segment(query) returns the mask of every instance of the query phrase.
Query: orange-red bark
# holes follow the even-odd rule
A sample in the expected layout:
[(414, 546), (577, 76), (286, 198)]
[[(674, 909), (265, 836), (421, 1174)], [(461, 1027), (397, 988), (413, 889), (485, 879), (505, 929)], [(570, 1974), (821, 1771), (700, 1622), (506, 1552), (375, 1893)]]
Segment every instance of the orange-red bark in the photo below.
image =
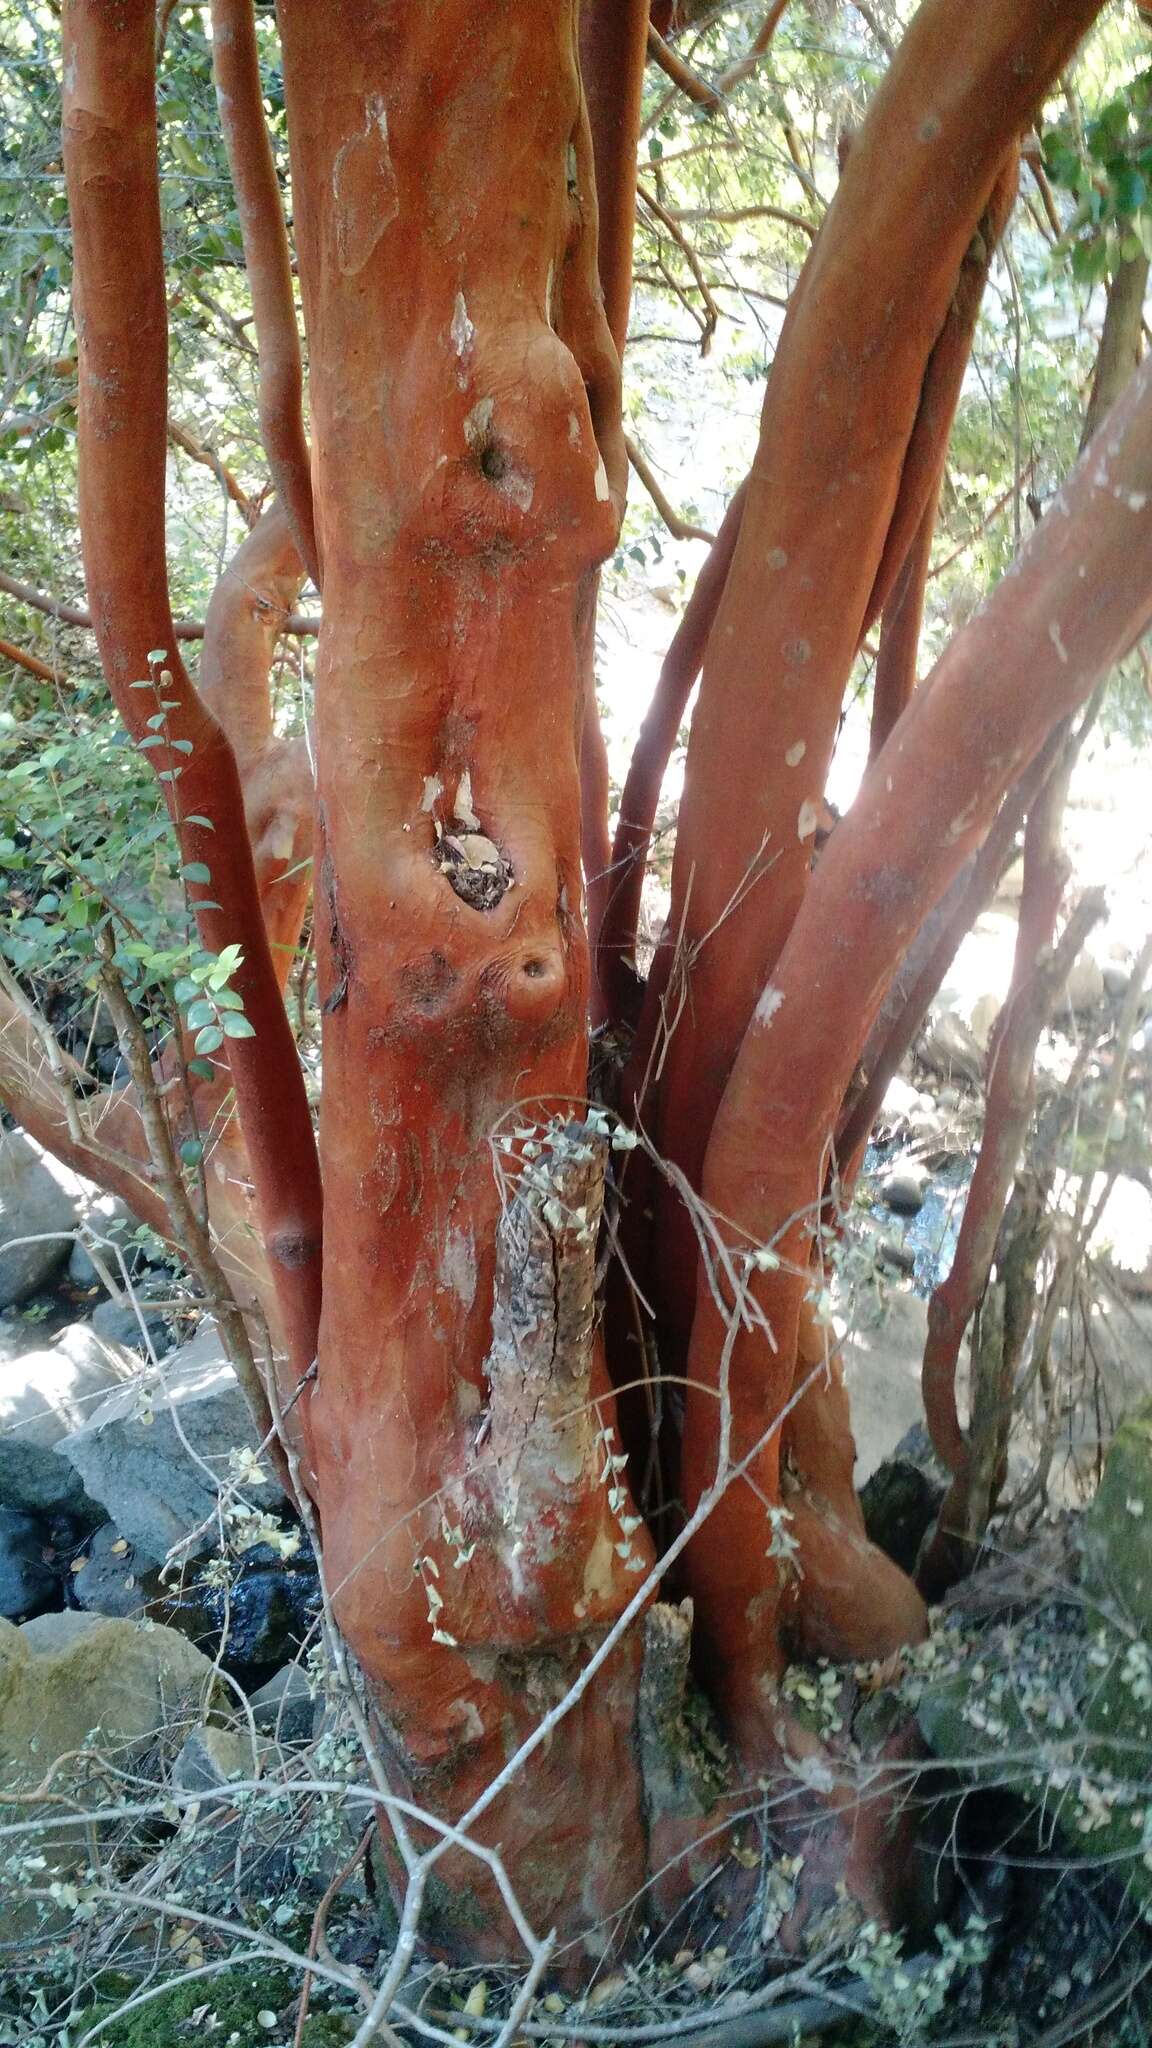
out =
[[(325, 1022), (321, 1139), (328, 1231), (318, 1381), (310, 1416), (336, 1612), (371, 1680), (408, 1772), (439, 1805), (461, 1805), (493, 1776), (512, 1738), (529, 1730), (551, 1685), (630, 1596), (637, 1580), (616, 1551), (594, 1411), (565, 1436), (542, 1424), (531, 1455), (552, 1477), (518, 1481), (503, 1452), (515, 1390), (493, 1370), (494, 1251), (501, 1199), (490, 1140), (579, 1105), (585, 1089), (587, 958), (581, 911), (577, 608), (586, 579), (615, 543), (625, 478), (616, 357), (599, 299), (591, 154), (568, 4), (547, 0), (478, 12), (461, 1), (428, 13), (380, 9), (362, 0), (326, 12), (285, 0), (281, 14), (299, 268), (310, 348), (317, 518), (324, 540), (325, 608), (315, 684), (319, 818), (316, 930)], [(641, 1874), (628, 1650), (604, 1696), (573, 1713), (492, 1819), (540, 1914), (583, 1912)], [(452, 849), (485, 840), (496, 869), (485, 905), (466, 899)], [(591, 1396), (608, 1397), (598, 1340), (580, 1365)], [(455, 1569), (450, 1527), (471, 1555)]]
[[(697, 1183), (712, 1120), (752, 1006), (787, 936), (807, 887), (816, 825), (845, 686), (901, 499), (903, 470), (916, 456), (915, 430), (928, 362), (943, 330), (972, 238), (1015, 137), (1097, 10), (1094, 0), (1057, 7), (1040, 0), (1006, 12), (995, 0), (977, 0), (959, 16), (947, 0), (927, 0), (915, 17), (853, 146), (782, 331), (767, 389), (758, 448), (733, 563), (705, 660), (688, 753), (673, 874), (669, 944), (650, 982), (643, 1031), (650, 1030), (670, 977), (672, 943), (691, 964), (690, 989), (648, 1114), (661, 1146)], [(658, 1212), (669, 1251), (667, 1309), (675, 1355), (681, 1355), (692, 1311), (690, 1237), (674, 1202)], [(892, 569), (899, 569), (939, 465), (925, 463), (924, 497), (909, 506), (909, 529)]]
[(256, 1035), (227, 1042), (227, 1058), (256, 1193), (256, 1207), (289, 1350), (285, 1380), (294, 1387), (314, 1357), (319, 1305), (321, 1206), (317, 1157), (300, 1068), (265, 934), (235, 755), (222, 728), (199, 697), (177, 651), (170, 610), (165, 556), (164, 501), (167, 424), (167, 322), (157, 174), (153, 11), (149, 0), (129, 0), (114, 9), (95, 0), (72, 0), (65, 17), (64, 155), (74, 240), (74, 300), (79, 352), (79, 494), (85, 573), (94, 601), (93, 622), (106, 678), (124, 723), (135, 740), (146, 738), (154, 694), (131, 686), (163, 667), (162, 695), (173, 700), (163, 746), (150, 750), (187, 860), (207, 864), (213, 879), (193, 907), (203, 945), (214, 952), (238, 942), (244, 959), (234, 982)]
[[(753, 1279), (754, 1294), (772, 1327), (775, 1349), (750, 1331), (739, 1332), (729, 1358), (738, 1450), (790, 1393), (831, 1131), (856, 1060), (905, 946), (990, 825), (1005, 786), (1016, 780), (1052, 730), (1144, 630), (1152, 613), (1147, 561), (1152, 535), (1152, 372), (1140, 371), (1015, 568), (943, 657), (868, 775), (853, 810), (828, 842), (799, 915), (745, 1035), (709, 1142), (702, 1193), (744, 1242), (776, 1244), (782, 1265)], [(724, 1680), (742, 1693), (749, 1742), (764, 1710), (753, 1679), (774, 1631), (778, 1596), (766, 1572), (757, 1586), (748, 1563), (763, 1532), (763, 1510), (755, 1494), (732, 1494), (692, 1549), (691, 1580)], [(707, 1481), (715, 1458), (714, 1404), (695, 1384), (715, 1384), (721, 1332), (711, 1297), (702, 1289), (693, 1329), (684, 1427), (689, 1498)], [(811, 1568), (805, 1546), (802, 1600), (830, 1628), (857, 1623), (878, 1587), (871, 1565), (853, 1576), (838, 1552), (839, 1581)], [(780, 1477), (774, 1448), (755, 1469), (762, 1496), (779, 1501)]]

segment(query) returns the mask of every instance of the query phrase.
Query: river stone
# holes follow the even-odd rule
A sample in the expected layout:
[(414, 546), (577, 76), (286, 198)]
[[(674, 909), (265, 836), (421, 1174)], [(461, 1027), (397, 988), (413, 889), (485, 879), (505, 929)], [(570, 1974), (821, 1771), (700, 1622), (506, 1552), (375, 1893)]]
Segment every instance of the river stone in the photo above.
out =
[[(228, 1482), (230, 1449), (258, 1446), (247, 1405), (212, 1324), (206, 1323), (191, 1342), (170, 1355), (158, 1375), (144, 1375), (137, 1386), (119, 1389), (97, 1408), (85, 1426), (61, 1440), (57, 1452), (77, 1470), (89, 1495), (102, 1503), (127, 1540), (144, 1554), (163, 1560), (170, 1549), (199, 1531), (185, 1556), (202, 1555), (216, 1546), (217, 1482)], [(265, 1483), (244, 1486), (244, 1499), (263, 1512), (284, 1498), (267, 1464)]]
[(101, 1341), (87, 1324), (76, 1323), (63, 1328), (50, 1348), (31, 1350), (5, 1361), (0, 1378), (0, 1507), (44, 1513), (63, 1511), (90, 1520), (99, 1519), (101, 1511), (85, 1492), (78, 1471), (55, 1453), (55, 1447), (71, 1432), (83, 1427), (106, 1396), (140, 1374), (139, 1361), (117, 1346)]
[[(74, 1201), (53, 1172), (44, 1153), (20, 1130), (0, 1130), (0, 1309), (21, 1302), (44, 1286), (69, 1255), (69, 1234), (77, 1223)], [(22, 1244), (14, 1240), (48, 1234), (47, 1241)]]

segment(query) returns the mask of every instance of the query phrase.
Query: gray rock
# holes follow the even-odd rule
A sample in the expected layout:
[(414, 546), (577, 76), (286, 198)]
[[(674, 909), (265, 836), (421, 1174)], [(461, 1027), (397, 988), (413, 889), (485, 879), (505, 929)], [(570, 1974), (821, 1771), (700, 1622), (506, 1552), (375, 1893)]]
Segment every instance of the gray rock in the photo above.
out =
[[(45, 1284), (68, 1257), (68, 1234), (76, 1225), (74, 1202), (46, 1163), (46, 1155), (20, 1130), (0, 1130), (0, 1309), (21, 1302)], [(42, 1242), (20, 1243), (23, 1238), (44, 1238)]]
[[(82, 1219), (92, 1234), (102, 1263), (116, 1282), (123, 1284), (123, 1269), (115, 1247), (120, 1246), (130, 1276), (134, 1276), (147, 1264), (141, 1249), (128, 1242), (136, 1223), (127, 1205), (118, 1197), (96, 1191), (83, 1210)], [(73, 1285), (84, 1289), (103, 1285), (99, 1272), (83, 1242), (78, 1239), (73, 1245), (68, 1260), (68, 1276)]]
[(132, 1545), (114, 1523), (106, 1523), (95, 1531), (72, 1576), (72, 1592), (82, 1609), (92, 1614), (118, 1618), (137, 1619), (145, 1616), (157, 1591), (158, 1562)]
[[(131, 1305), (105, 1300), (96, 1307), (91, 1318), (92, 1327), (102, 1338), (147, 1357), (147, 1352), (139, 1317)], [(149, 1311), (146, 1300), (142, 1299), (140, 1305), (150, 1341), (157, 1357), (165, 1356), (174, 1349), (177, 1339), (168, 1317), (162, 1311)]]
[(35, 1656), (53, 1656), (68, 1649), (103, 1626), (105, 1617), (69, 1609), (43, 1614), (25, 1623), (20, 1630), (20, 1638), (28, 1653)]
[[(194, 1557), (215, 1547), (218, 1488), (229, 1479), (229, 1450), (257, 1445), (247, 1406), (212, 1324), (205, 1324), (192, 1342), (173, 1353), (158, 1375), (143, 1375), (139, 1385), (117, 1391), (97, 1409), (85, 1426), (61, 1440), (57, 1452), (74, 1466), (90, 1496), (103, 1504), (128, 1541), (152, 1557), (164, 1559), (170, 1549), (207, 1524), (186, 1554)], [(283, 1493), (265, 1464), (266, 1483), (244, 1487), (244, 1499), (262, 1511), (280, 1502)]]
[(288, 1744), (310, 1741), (313, 1733), (316, 1705), (311, 1686), (297, 1662), (286, 1665), (251, 1696), (250, 1704), (256, 1728), (276, 1742)]
[(957, 1076), (978, 1083), (983, 1079), (984, 1057), (979, 1041), (961, 1018), (946, 1010), (937, 1010), (931, 1016), (919, 1048), (922, 1059), (935, 1072), (946, 1078)]
[(101, 1512), (87, 1496), (77, 1470), (55, 1454), (55, 1446), (71, 1432), (83, 1426), (108, 1394), (140, 1374), (139, 1362), (120, 1349), (101, 1341), (87, 1324), (68, 1325), (49, 1348), (31, 1350), (5, 1361), (0, 1380), (0, 1506), (44, 1513), (60, 1510), (92, 1519)]
[(46, 1538), (44, 1530), (35, 1517), (9, 1509), (0, 1508), (0, 1615), (12, 1621), (18, 1621), (58, 1602), (61, 1596), (61, 1576), (45, 1558)]
[(259, 1753), (254, 1751), (250, 1733), (245, 1728), (204, 1725), (191, 1730), (172, 1768), (171, 1782), (179, 1790), (194, 1792), (219, 1789), (230, 1782), (255, 1778), (259, 1764)]

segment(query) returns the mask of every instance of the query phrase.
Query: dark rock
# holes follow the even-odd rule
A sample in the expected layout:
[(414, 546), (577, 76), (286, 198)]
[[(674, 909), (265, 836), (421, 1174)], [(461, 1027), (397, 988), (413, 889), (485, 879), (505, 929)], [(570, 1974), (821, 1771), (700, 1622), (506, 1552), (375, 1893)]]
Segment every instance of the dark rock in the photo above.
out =
[(881, 1199), (893, 1214), (910, 1217), (918, 1214), (923, 1205), (927, 1176), (924, 1167), (917, 1162), (906, 1162), (895, 1167), (884, 1176), (880, 1188)]
[(13, 1510), (0, 1508), (0, 1615), (11, 1621), (18, 1621), (62, 1604), (61, 1572), (54, 1564), (45, 1531), (36, 1517)]
[(222, 1656), (227, 1669), (267, 1670), (279, 1668), (300, 1649), (320, 1608), (320, 1589), (314, 1567), (291, 1568), (281, 1563), (255, 1567), (241, 1558), (227, 1598), (200, 1585), (193, 1596), (202, 1600), (215, 1628), (223, 1633)]
[(113, 1523), (105, 1523), (92, 1537), (71, 1575), (73, 1596), (82, 1610), (115, 1618), (136, 1619), (148, 1615), (163, 1622), (169, 1618), (155, 1609), (154, 1603), (158, 1588), (158, 1562), (135, 1548)]
[(923, 1539), (934, 1523), (947, 1488), (916, 1463), (898, 1456), (883, 1463), (865, 1484), (860, 1496), (868, 1538), (908, 1574), (914, 1571)]
[[(100, 1303), (92, 1313), (91, 1324), (98, 1335), (125, 1348), (146, 1356), (146, 1348), (137, 1313), (130, 1305), (107, 1300)], [(165, 1356), (175, 1348), (177, 1339), (172, 1323), (163, 1312), (149, 1310), (146, 1301), (141, 1300), (141, 1309), (150, 1340), (157, 1357)]]
[(256, 1728), (276, 1743), (289, 1744), (309, 1741), (312, 1737), (316, 1706), (311, 1687), (298, 1662), (286, 1665), (251, 1696), (250, 1704)]

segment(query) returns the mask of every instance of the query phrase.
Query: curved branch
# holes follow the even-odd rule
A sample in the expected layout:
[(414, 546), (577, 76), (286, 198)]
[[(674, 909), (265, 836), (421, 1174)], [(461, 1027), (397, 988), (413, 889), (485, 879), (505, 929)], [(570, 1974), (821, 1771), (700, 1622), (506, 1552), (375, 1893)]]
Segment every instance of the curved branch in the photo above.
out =
[(273, 479), (286, 511), (302, 561), (317, 588), (321, 588), (308, 447), (303, 422), (303, 382), (300, 345), (293, 295), (291, 261), (278, 180), (264, 115), (252, 0), (212, 0), (213, 58), (222, 126), (236, 194), (258, 346), (260, 429)]
[(237, 506), (246, 525), (251, 527), (258, 515), (258, 507), (244, 490), (233, 473), (214, 451), (199, 441), (187, 428), (172, 418), (168, 420), (168, 434), (170, 441), (193, 460), (209, 468), (217, 478), (227, 495)]
[[(982, 612), (958, 635), (868, 775), (855, 805), (826, 845), (797, 919), (745, 1035), (709, 1143), (701, 1194), (711, 1210), (728, 1218), (736, 1244), (772, 1245), (781, 1264), (751, 1281), (758, 1309), (773, 1332), (775, 1350), (752, 1328), (737, 1332), (729, 1361), (736, 1449), (763, 1412), (775, 1413), (792, 1389), (798, 1330), (830, 1131), (860, 1049), (908, 943), (990, 826), (1006, 783), (1017, 780), (1052, 732), (1147, 627), (1152, 609), (1152, 368), (1144, 365), (1109, 418), (1106, 458), (1089, 448), (1064, 487), (1057, 510), (1046, 518)], [(763, 1513), (750, 1497), (694, 1551), (691, 1582), (712, 1617), (712, 1643), (728, 1675), (754, 1663), (763, 1634), (764, 1575), (752, 1569)], [(716, 1453), (714, 1400), (697, 1388), (715, 1383), (723, 1341), (710, 1291), (700, 1287), (689, 1357), (684, 1438), (689, 1509)], [(771, 1462), (755, 1475), (770, 1501), (776, 1499), (779, 1474)], [(733, 1557), (750, 1559), (736, 1580)]]
[(30, 652), (0, 637), (0, 657), (7, 660), (38, 679), (60, 684), (66, 679), (63, 672)]
[[(95, 631), (91, 611), (53, 598), (0, 570), (0, 592), (64, 625), (82, 630)], [(320, 617), (292, 612), (280, 620), (280, 631), (293, 636), (308, 637), (317, 635), (320, 627)], [(205, 621), (185, 619), (172, 622), (172, 631), (177, 641), (202, 640), (205, 630)]]
[(637, 738), (621, 799), (620, 818), (612, 853), (612, 886), (601, 929), (597, 967), (610, 1016), (616, 1021), (634, 1018), (641, 993), (635, 967), (635, 947), (645, 865), (662, 782), (701, 664), (732, 560), (748, 488), (746, 479), (734, 494), (663, 662), (656, 687)]
[(186, 860), (210, 867), (212, 896), (192, 900), (202, 944), (213, 953), (238, 943), (244, 956), (235, 982), (255, 1036), (227, 1040), (228, 1062), (251, 1166), (261, 1228), (288, 1339), (293, 1390), (314, 1359), (319, 1310), (321, 1197), (317, 1153), (299, 1063), (264, 929), (235, 756), (220, 725), (197, 694), (177, 653), (169, 605), (164, 524), (167, 405), (167, 320), (158, 188), (152, 0), (128, 0), (113, 14), (96, 0), (75, 0), (65, 20), (64, 156), (74, 241), (74, 299), (80, 344), (79, 463), (80, 520), (87, 581), (97, 600), (94, 625), (106, 678), (125, 725), (137, 743), (147, 735), (154, 692), (134, 689), (133, 682), (152, 675), (170, 706), (162, 746), (150, 750)]
[(648, 54), (675, 86), (695, 104), (710, 110), (718, 109), (723, 103), (721, 93), (691, 68), (658, 31), (654, 25), (649, 25), (647, 42)]
[(678, 540), (697, 539), (713, 544), (718, 536), (682, 517), (670, 503), (645, 455), (631, 437), (625, 435), (625, 445), (631, 466), (643, 485), (670, 533)]

